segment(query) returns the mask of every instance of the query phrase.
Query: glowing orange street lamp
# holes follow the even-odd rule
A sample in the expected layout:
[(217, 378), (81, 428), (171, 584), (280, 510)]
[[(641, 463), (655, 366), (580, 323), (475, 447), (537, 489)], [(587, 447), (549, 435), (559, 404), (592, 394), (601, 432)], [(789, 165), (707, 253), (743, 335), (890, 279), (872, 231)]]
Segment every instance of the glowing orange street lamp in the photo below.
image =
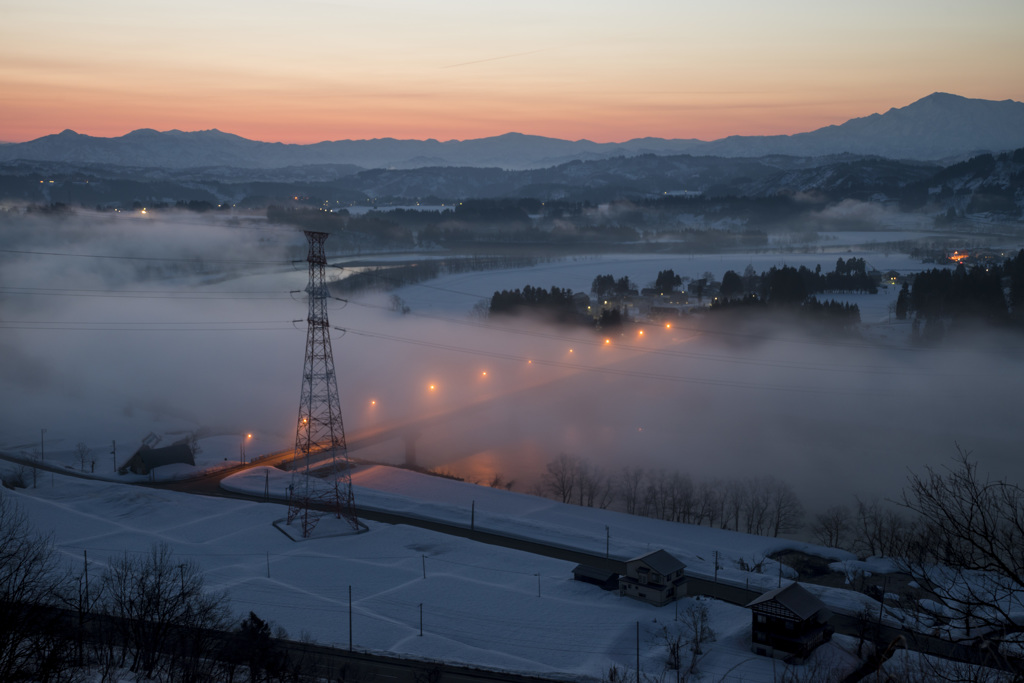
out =
[(240, 460), (241, 464), (245, 464), (246, 454), (245, 450), (247, 441), (252, 438), (252, 434), (248, 432), (241, 441), (240, 446)]

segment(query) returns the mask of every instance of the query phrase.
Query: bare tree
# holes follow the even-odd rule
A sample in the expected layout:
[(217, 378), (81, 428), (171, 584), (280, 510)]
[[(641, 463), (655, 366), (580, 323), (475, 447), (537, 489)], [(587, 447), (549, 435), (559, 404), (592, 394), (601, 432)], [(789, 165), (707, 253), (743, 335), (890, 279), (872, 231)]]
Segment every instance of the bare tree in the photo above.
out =
[(641, 485), (644, 478), (644, 472), (642, 468), (636, 467), (624, 467), (621, 472), (619, 480), (619, 497), (622, 501), (627, 514), (638, 514), (638, 510), (641, 491)]
[(895, 554), (900, 544), (900, 540), (907, 527), (907, 522), (897, 511), (885, 506), (876, 499), (868, 504), (858, 498), (853, 522), (855, 535), (854, 546), (858, 553), (869, 556), (891, 556)]
[(689, 523), (692, 519), (694, 506), (694, 485), (690, 476), (686, 474), (674, 473), (668, 481), (670, 507), (667, 518), (673, 521)]
[[(1005, 641), (1024, 630), (1018, 617), (1024, 610), (1024, 489), (1016, 484), (982, 475), (968, 453), (958, 446), (953, 465), (938, 470), (929, 468), (922, 474), (912, 474), (902, 494), (901, 504), (919, 517), (911, 533), (905, 534), (899, 553), (902, 566), (924, 588), (934, 595), (947, 622), (950, 637), (963, 639), (983, 637), (990, 653), (999, 658)], [(1018, 676), (1024, 674), (1020, 659), (1004, 660)]]
[(811, 528), (817, 542), (828, 547), (843, 548), (851, 528), (851, 514), (849, 508), (843, 505), (829, 507), (825, 512), (817, 514)]
[(722, 495), (718, 489), (719, 483), (702, 481), (697, 484), (694, 497), (694, 505), (692, 522), (699, 525), (706, 519), (709, 525), (713, 527), (722, 508)]
[(670, 622), (661, 626), (661, 630), (657, 635), (657, 643), (666, 647), (667, 659), (666, 665), (668, 669), (678, 671), (681, 667), (681, 653), (683, 645), (686, 643), (686, 635), (682, 626), (677, 622)]
[(699, 657), (704, 654), (702, 646), (706, 643), (715, 641), (716, 635), (710, 625), (710, 616), (708, 608), (703, 601), (696, 599), (680, 614), (680, 619), (686, 639), (689, 644), (692, 655), (689, 670), (690, 674), (696, 674)]
[(35, 532), (24, 513), (0, 491), (0, 681), (52, 679), (67, 663), (68, 651), (63, 645), (61, 628), (53, 610), (69, 592), (68, 575), (58, 560), (50, 539)]
[(614, 501), (615, 491), (609, 477), (601, 470), (582, 462), (578, 474), (578, 484), (583, 502), (586, 506), (605, 509)]
[(199, 566), (190, 561), (176, 562), (166, 544), (157, 544), (146, 556), (128, 556), (112, 560), (102, 578), (103, 599), (107, 608), (115, 618), (125, 657), (131, 657), (130, 670), (150, 676), (162, 661), (166, 668), (192, 670), (210, 664), (213, 644), (209, 639), (213, 629), (225, 629), (227, 622), (227, 596), (207, 593)]
[(79, 442), (76, 447), (76, 452), (79, 458), (82, 472), (84, 472), (86, 463), (88, 461), (91, 450), (84, 442)]
[(576, 457), (562, 452), (552, 461), (547, 464), (545, 473), (541, 477), (541, 486), (544, 491), (564, 503), (571, 503), (576, 487), (579, 461)]
[(778, 537), (780, 533), (791, 533), (799, 530), (803, 526), (804, 508), (788, 483), (769, 478), (764, 484), (767, 507), (766, 533), (769, 530), (774, 537)]
[(489, 487), (494, 488), (503, 488), (506, 490), (510, 491), (515, 484), (515, 480), (505, 480), (502, 474), (496, 472), (493, 476), (488, 484)]
[(722, 486), (723, 492), (722, 496), (723, 500), (722, 529), (729, 529), (729, 520), (731, 519), (733, 524), (732, 529), (739, 532), (739, 522), (742, 508), (745, 497), (745, 486), (741, 480), (731, 479), (724, 482)]
[(745, 519), (745, 532), (755, 534), (764, 534), (768, 524), (769, 500), (764, 479), (752, 479), (745, 482), (746, 496), (742, 501), (742, 508)]

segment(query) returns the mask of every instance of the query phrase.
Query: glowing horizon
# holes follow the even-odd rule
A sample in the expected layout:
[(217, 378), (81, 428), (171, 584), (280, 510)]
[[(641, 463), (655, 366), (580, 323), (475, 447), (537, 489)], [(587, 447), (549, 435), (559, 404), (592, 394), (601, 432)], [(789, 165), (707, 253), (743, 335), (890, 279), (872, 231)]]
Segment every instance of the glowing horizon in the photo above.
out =
[(411, 0), (325, 0), (283, 4), (267, 0), (131, 4), (110, 0), (84, 5), (63, 0), (6, 3), (0, 33), (0, 141), (23, 142), (68, 129), (98, 137), (117, 137), (137, 129), (218, 130), (255, 140), (304, 144), (332, 140), (377, 138), (463, 140), (516, 132), (564, 139), (615, 142), (644, 137), (714, 140), (731, 135), (795, 134), (907, 105), (936, 91), (976, 98), (1024, 101), (1024, 48), (1017, 31), (1024, 22), (1024, 2), (1001, 0), (943, 6), (917, 0), (897, 4), (871, 0), (852, 7), (792, 0), (769, 3), (741, 0), (698, 6), (659, 0), (639, 0), (626, 12), (616, 4), (576, 0), (473, 3), (466, 0), (440, 0), (429, 5)]

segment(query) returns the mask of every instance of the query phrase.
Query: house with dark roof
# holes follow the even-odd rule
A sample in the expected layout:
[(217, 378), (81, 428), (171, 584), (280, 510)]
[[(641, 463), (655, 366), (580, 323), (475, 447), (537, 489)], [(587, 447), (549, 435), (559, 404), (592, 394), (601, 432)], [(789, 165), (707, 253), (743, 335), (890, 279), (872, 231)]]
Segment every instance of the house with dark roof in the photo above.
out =
[(179, 442), (168, 446), (159, 448), (153, 448), (148, 445), (144, 444), (118, 470), (120, 474), (125, 474), (130, 471), (136, 474), (149, 474), (154, 468), (170, 464), (182, 464), (195, 465), (193, 451), (186, 442)]
[(664, 550), (659, 550), (627, 561), (625, 575), (619, 577), (619, 594), (646, 601), (657, 606), (662, 606), (686, 595), (686, 579), (684, 574), (685, 566), (682, 562)]
[(824, 603), (796, 582), (766, 592), (746, 606), (752, 610), (752, 651), (756, 654), (778, 658), (800, 660), (807, 657), (816, 647), (831, 639), (834, 629), (828, 622), (831, 613)]

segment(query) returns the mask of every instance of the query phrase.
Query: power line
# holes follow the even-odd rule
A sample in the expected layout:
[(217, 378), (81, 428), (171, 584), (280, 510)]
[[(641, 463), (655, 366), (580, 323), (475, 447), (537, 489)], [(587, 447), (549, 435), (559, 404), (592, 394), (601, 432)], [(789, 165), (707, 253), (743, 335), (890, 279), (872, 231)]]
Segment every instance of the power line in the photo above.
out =
[(224, 263), (254, 265), (292, 265), (303, 261), (305, 259), (299, 259), (284, 261), (267, 261), (240, 259), (212, 259), (195, 257), (191, 258), (181, 258), (142, 256), (114, 255), (40, 251), (30, 250), (0, 249), (0, 253), (24, 255), (36, 255), (100, 259), (192, 263)]
[(167, 299), (200, 300), (295, 300), (285, 292), (245, 292), (241, 291), (211, 292), (207, 293), (190, 291), (160, 290), (106, 290), (59, 288), (11, 287), (0, 286), (0, 294), (110, 298)]

